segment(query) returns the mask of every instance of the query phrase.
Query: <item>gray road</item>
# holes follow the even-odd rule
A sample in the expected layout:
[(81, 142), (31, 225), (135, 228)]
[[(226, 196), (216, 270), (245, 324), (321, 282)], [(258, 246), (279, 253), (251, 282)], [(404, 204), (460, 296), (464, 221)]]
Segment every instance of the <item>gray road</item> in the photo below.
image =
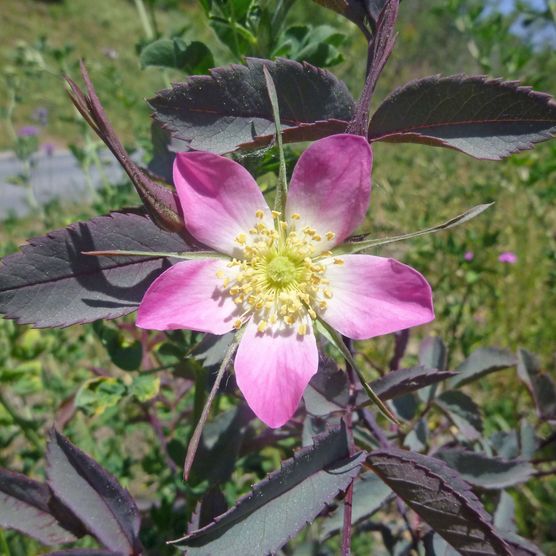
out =
[[(77, 201), (82, 200), (88, 203), (91, 199), (91, 190), (83, 171), (72, 154), (66, 150), (55, 151), (51, 157), (41, 153), (36, 155), (34, 166), (32, 170), (30, 182), (37, 201), (42, 205), (55, 198), (71, 201)], [(26, 188), (11, 184), (13, 177), (21, 173), (24, 168), (22, 163), (11, 153), (0, 153), (0, 221), (4, 220), (11, 214), (22, 216), (29, 214), (32, 210), (27, 199)], [(97, 168), (91, 168), (90, 177), (92, 187), (98, 188), (102, 183), (102, 173), (112, 184), (122, 178), (123, 172), (108, 150), (101, 158), (105, 164), (101, 174)]]

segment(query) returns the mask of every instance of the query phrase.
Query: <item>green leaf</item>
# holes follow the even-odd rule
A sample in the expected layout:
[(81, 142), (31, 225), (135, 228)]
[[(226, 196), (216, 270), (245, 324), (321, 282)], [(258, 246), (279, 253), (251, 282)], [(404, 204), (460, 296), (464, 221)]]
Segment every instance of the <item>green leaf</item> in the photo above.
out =
[(75, 406), (82, 409), (87, 413), (93, 415), (99, 415), (105, 412), (108, 408), (113, 407), (127, 394), (127, 388), (119, 379), (112, 377), (97, 377), (87, 381), (81, 386), (76, 395), (75, 400)]
[(243, 556), (247, 554), (263, 554), (274, 553), (306, 524), (311, 522), (340, 492), (346, 489), (350, 482), (357, 474), (364, 458), (363, 454), (348, 456), (346, 430), (342, 427), (316, 438), (313, 446), (300, 450), (293, 458), (283, 462), (281, 468), (253, 487), (252, 492), (239, 500), (237, 504), (213, 523), (172, 543), (177, 547), (187, 551), (188, 556), (197, 556), (210, 554), (232, 556)]
[(214, 60), (212, 54), (208, 48), (204, 43), (196, 41), (188, 44), (180, 38), (167, 39), (166, 37), (155, 41), (145, 46), (142, 50), (140, 56), (140, 62), (142, 67), (156, 66), (177, 69), (185, 72), (189, 74), (202, 74), (207, 72), (214, 64)]
[(121, 331), (115, 329), (105, 324), (101, 321), (98, 321), (93, 324), (93, 328), (96, 333), (109, 354), (111, 361), (120, 368), (128, 371), (137, 370), (141, 364), (143, 353), (142, 344), (138, 341), (128, 342)]
[(135, 377), (128, 389), (130, 394), (136, 397), (141, 402), (145, 402), (155, 397), (158, 393), (160, 389), (160, 378), (152, 374), (142, 374)]
[(284, 56), (302, 62), (307, 62), (319, 67), (329, 67), (337, 64), (343, 62), (343, 57), (341, 53), (337, 48), (345, 42), (346, 36), (335, 29), (327, 25), (322, 25), (315, 27), (308, 25), (295, 25), (287, 29), (280, 38), (280, 43), (273, 55), (273, 56)]

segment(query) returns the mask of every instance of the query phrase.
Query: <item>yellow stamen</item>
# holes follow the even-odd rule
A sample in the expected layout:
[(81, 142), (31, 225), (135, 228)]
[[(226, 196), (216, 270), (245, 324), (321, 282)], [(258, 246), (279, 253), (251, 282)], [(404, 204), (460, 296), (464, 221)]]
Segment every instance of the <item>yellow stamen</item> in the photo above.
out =
[(327, 240), (331, 241), (332, 240), (336, 237), (336, 234), (334, 232), (330, 231), (329, 231), (325, 233)]
[[(326, 299), (333, 297), (326, 278), (327, 265), (320, 262), (328, 254), (316, 254), (316, 244), (323, 239), (313, 227), (306, 226), (299, 230), (282, 219), (280, 211), (272, 211), (274, 223), (270, 225), (264, 219), (266, 211), (257, 210), (251, 228), (247, 228), (247, 233), (238, 233), (235, 239), (241, 250), (241, 254), (228, 263), (228, 267), (236, 269), (231, 277), (227, 272), (219, 270), (216, 275), (221, 280), (225, 291), (237, 306), (240, 316), (234, 323), (234, 328), (240, 328), (248, 318), (256, 318), (258, 332), (264, 333), (271, 324), (294, 328), (301, 337), (309, 332), (308, 318), (317, 319), (317, 311), (324, 311), (327, 307)], [(301, 220), (301, 214), (293, 213), (289, 222)], [(326, 239), (333, 237), (333, 232), (327, 232)]]

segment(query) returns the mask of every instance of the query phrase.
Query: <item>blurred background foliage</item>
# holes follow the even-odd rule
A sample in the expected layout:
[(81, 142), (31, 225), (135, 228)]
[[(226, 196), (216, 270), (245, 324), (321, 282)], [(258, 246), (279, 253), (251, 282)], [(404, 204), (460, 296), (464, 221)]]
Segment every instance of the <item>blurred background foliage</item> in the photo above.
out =
[[(24, 162), (46, 148), (71, 149), (86, 174), (91, 165), (102, 165), (99, 142), (79, 119), (65, 93), (62, 74), (78, 77), (78, 59), (85, 59), (100, 96), (115, 127), (130, 150), (141, 152), (147, 160), (151, 151), (149, 111), (144, 99), (189, 73), (203, 73), (209, 66), (241, 61), (245, 56), (286, 56), (332, 68), (357, 96), (362, 85), (366, 46), (356, 26), (307, 0), (276, 2), (277, 7), (293, 3), (283, 30), (249, 12), (246, 1), (129, 0), (65, 1), (2, 0), (0, 30), (0, 150), (14, 150)], [(437, 320), (412, 332), (408, 361), (416, 357), (418, 341), (428, 334), (443, 336), (455, 365), (479, 345), (526, 349), (539, 354), (544, 368), (554, 373), (556, 328), (556, 145), (553, 141), (499, 163), (478, 161), (448, 150), (412, 145), (376, 144), (372, 204), (366, 228), (381, 236), (411, 231), (439, 223), (479, 203), (497, 202), (484, 216), (452, 232), (424, 237), (378, 252), (400, 258), (427, 276), (435, 293)], [(156, 494), (160, 504), (151, 510), (153, 536), (144, 543), (164, 553), (163, 540), (182, 527), (190, 493), (205, 491), (207, 483), (183, 485), (179, 472), (186, 440), (204, 399), (186, 387), (203, 375), (202, 365), (194, 360), (181, 361), (200, 341), (200, 335), (177, 331), (166, 341), (133, 328), (133, 317), (111, 323), (77, 326), (61, 330), (37, 330), (0, 320), (0, 465), (35, 476), (41, 476), (45, 429), (53, 420), (132, 491), (139, 502)], [(405, 0), (401, 5), (398, 44), (380, 82), (373, 106), (394, 88), (416, 77), (434, 74), (479, 73), (519, 80), (540, 90), (556, 94), (555, 7), (554, 1)], [(84, 218), (139, 203), (131, 186), (125, 181), (118, 184), (106, 183), (90, 201), (70, 205), (58, 200), (26, 217), (0, 222), (0, 255), (11, 253), (26, 239)], [(515, 490), (519, 532), (555, 553), (556, 480), (548, 475)], [(514, 375), (502, 373), (474, 385), (473, 397), (483, 409), (487, 431), (509, 431), (532, 406)], [(273, 468), (295, 443), (286, 438), (280, 448), (266, 449), (257, 457), (248, 456), (226, 484), (225, 496), (232, 501), (257, 479)], [(388, 337), (362, 343), (359, 348), (378, 368), (387, 367), (394, 340)], [(38, 545), (14, 534), (0, 539), (16, 556), (39, 553)], [(267, 153), (242, 159), (265, 183), (272, 182)], [(518, 260), (513, 264), (498, 261), (501, 252), (514, 251)], [(353, 552), (367, 554), (369, 540), (358, 539)], [(183, 496), (183, 512), (169, 512), (176, 496)], [(289, 149), (290, 169), (302, 148)], [(220, 399), (221, 409), (235, 400)]]

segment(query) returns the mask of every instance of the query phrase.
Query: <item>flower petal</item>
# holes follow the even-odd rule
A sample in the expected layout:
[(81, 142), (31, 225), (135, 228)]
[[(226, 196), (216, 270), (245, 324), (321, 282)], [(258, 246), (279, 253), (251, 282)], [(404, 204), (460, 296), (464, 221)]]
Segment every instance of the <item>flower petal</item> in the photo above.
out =
[(148, 288), (139, 307), (136, 325), (142, 328), (160, 330), (188, 329), (216, 334), (223, 334), (233, 329), (234, 320), (238, 318), (238, 310), (231, 297), (222, 290), (222, 280), (216, 277), (218, 270), (229, 274), (226, 261), (218, 260), (197, 260), (177, 263), (160, 275)]
[(316, 373), (318, 365), (318, 351), (310, 320), (308, 324), (308, 333), (300, 337), (291, 326), (287, 330), (258, 333), (256, 321), (252, 318), (247, 325), (239, 346), (234, 363), (237, 383), (247, 402), (258, 418), (270, 427), (277, 428), (281, 426), (291, 418), (311, 377)]
[[(300, 227), (309, 226), (315, 229), (323, 239), (319, 246), (322, 252), (343, 242), (363, 221), (368, 208), (371, 185), (372, 151), (364, 137), (342, 134), (328, 137), (315, 142), (302, 154), (294, 170), (288, 195), (286, 211), (288, 222), (292, 221), (292, 214), (297, 213), (301, 216)], [(336, 237), (328, 241), (325, 234), (331, 230)]]
[(329, 288), (333, 297), (326, 300), (328, 308), (320, 314), (323, 319), (342, 334), (354, 339), (364, 339), (386, 334), (430, 322), (434, 319), (434, 313), (431, 288), (425, 278), (416, 270), (393, 259), (366, 255), (349, 255), (341, 257), (343, 265), (331, 264), (327, 265), (326, 278), (330, 281)]
[(220, 252), (235, 256), (241, 252), (234, 240), (239, 233), (245, 233), (257, 223), (255, 214), (257, 210), (262, 210), (264, 214), (263, 222), (272, 229), (273, 221), (268, 206), (255, 180), (240, 164), (221, 156), (206, 152), (177, 153), (173, 170), (174, 183), (179, 197), (187, 229), (198, 241)]

